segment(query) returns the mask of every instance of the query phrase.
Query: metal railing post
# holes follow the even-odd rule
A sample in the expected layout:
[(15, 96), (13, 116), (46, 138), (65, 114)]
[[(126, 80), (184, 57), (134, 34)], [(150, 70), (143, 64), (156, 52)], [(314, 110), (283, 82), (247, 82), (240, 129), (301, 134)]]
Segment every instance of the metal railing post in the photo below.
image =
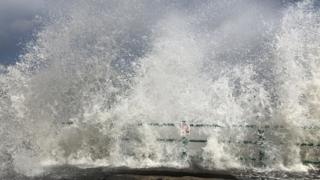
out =
[(184, 160), (187, 160), (188, 158), (188, 148), (189, 140), (188, 138), (184, 136), (184, 137), (181, 138), (182, 148), (181, 158)]
[(262, 167), (266, 166), (265, 165), (264, 161), (265, 159), (265, 152), (264, 148), (266, 147), (264, 147), (265, 141), (264, 143), (265, 139), (265, 135), (264, 137), (265, 130), (261, 128), (258, 128), (257, 132), (258, 136), (257, 146), (258, 145), (259, 146), (258, 155), (258, 165)]

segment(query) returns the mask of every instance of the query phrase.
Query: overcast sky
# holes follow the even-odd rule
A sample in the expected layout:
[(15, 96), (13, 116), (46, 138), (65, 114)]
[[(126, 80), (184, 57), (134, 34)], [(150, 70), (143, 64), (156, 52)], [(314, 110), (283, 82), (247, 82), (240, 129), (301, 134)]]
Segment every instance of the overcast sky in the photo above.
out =
[[(45, 2), (57, 2), (60, 0), (0, 0), (0, 64), (11, 64), (15, 62), (20, 54), (23, 52), (23, 48), (28, 41), (32, 40), (32, 36), (41, 26), (41, 21), (36, 17), (45, 18), (48, 11), (49, 7), (47, 7)], [(298, 0), (275, 0), (275, 2), (284, 1), (289, 1), (293, 2)], [(190, 1), (184, 0), (181, 2), (188, 2)], [(68, 2), (66, 1), (60, 1), (63, 2)]]
[(0, 64), (14, 63), (20, 53), (21, 53), (25, 43), (31, 40), (33, 32), (40, 26), (40, 22), (37, 17), (41, 17), (45, 16), (46, 8), (44, 4), (44, 0), (0, 0)]

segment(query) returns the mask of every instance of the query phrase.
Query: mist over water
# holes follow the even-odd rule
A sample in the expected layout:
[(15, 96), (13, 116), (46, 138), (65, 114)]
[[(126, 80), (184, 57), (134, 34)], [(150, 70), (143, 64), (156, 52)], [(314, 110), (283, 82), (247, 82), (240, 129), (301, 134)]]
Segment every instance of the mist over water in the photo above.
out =
[(239, 157), (255, 156), (258, 148), (252, 145), (245, 146), (226, 142), (230, 140), (237, 142), (249, 140), (256, 136), (256, 132), (247, 128), (231, 128), (235, 125), (247, 125), (281, 127), (270, 130), (264, 134), (265, 166), (261, 169), (276, 169), (302, 171), (312, 167), (302, 164), (305, 159), (318, 159), (319, 149), (307, 151), (296, 143), (309, 142), (319, 143), (320, 133), (316, 130), (306, 130), (306, 127), (320, 127), (320, 11), (314, 0), (295, 2), (237, 0), (207, 1), (128, 1), (78, 0), (74, 1), (52, 3), (51, 19), (26, 48), (26, 52), (17, 64), (7, 67), (0, 67), (0, 177), (15, 172), (26, 175), (36, 175), (43, 172), (45, 166), (69, 164), (86, 166), (124, 166), (137, 168), (162, 166), (177, 167), (189, 167), (189, 163), (181, 158), (181, 146), (177, 143), (164, 143), (156, 140), (165, 136), (179, 138), (179, 129), (175, 128), (160, 129), (146, 125), (150, 123), (172, 123), (179, 125), (183, 120), (189, 123), (208, 124), (217, 124), (227, 129), (202, 128), (191, 130), (195, 135), (207, 139), (207, 143), (198, 148), (198, 155), (202, 157), (198, 165), (208, 169), (255, 168), (254, 164), (239, 160)]

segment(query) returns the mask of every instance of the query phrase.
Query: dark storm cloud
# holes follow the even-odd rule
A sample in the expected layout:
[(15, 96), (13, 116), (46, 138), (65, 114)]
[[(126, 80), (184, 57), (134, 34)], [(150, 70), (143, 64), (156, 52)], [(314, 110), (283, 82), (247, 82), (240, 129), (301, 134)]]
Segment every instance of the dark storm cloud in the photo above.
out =
[(40, 24), (39, 18), (36, 17), (42, 17), (45, 12), (44, 0), (0, 0), (0, 64), (5, 64), (14, 63), (21, 52), (25, 43), (31, 39), (32, 35), (35, 30)]

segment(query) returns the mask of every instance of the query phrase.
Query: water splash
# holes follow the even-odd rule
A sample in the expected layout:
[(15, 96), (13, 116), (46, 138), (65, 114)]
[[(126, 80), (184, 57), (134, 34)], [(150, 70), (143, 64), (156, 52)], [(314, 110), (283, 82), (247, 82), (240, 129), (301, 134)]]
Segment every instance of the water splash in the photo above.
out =
[[(145, 124), (152, 123), (168, 123), (179, 124), (182, 120), (189, 123), (218, 124), (228, 129), (203, 129), (198, 132), (192, 132), (193, 136), (208, 139), (202, 150), (198, 147), (202, 159), (197, 163), (206, 168), (246, 168), (253, 165), (245, 161), (241, 161), (238, 157), (253, 156), (261, 152), (256, 145), (243, 146), (229, 141), (238, 142), (249, 141), (258, 144), (252, 137), (263, 137), (264, 157), (260, 154), (267, 168), (282, 168), (288, 170), (304, 170), (303, 158), (316, 157), (317, 152), (308, 152), (296, 143), (310, 141), (316, 142), (319, 136), (317, 131), (305, 131), (302, 127), (319, 127), (319, 45), (320, 13), (312, 0), (293, 4), (285, 4), (276, 8), (278, 2), (245, 1), (193, 2), (188, 3), (163, 1), (159, 2), (135, 1), (126, 2), (93, 0), (89, 1), (69, 1), (63, 8), (56, 3), (50, 21), (27, 48), (27, 52), (16, 65), (9, 67), (0, 74), (0, 119), (1, 123), (0, 168), (4, 175), (14, 171), (28, 175), (40, 173), (44, 164), (81, 164), (87, 166), (110, 166), (153, 167), (158, 166), (185, 167), (190, 165), (181, 156), (181, 143), (162, 143), (157, 140), (170, 135), (179, 138), (178, 129), (174, 127), (157, 130)], [(259, 128), (268, 126), (281, 127), (267, 132), (254, 131), (249, 128), (235, 128), (235, 124)]]

